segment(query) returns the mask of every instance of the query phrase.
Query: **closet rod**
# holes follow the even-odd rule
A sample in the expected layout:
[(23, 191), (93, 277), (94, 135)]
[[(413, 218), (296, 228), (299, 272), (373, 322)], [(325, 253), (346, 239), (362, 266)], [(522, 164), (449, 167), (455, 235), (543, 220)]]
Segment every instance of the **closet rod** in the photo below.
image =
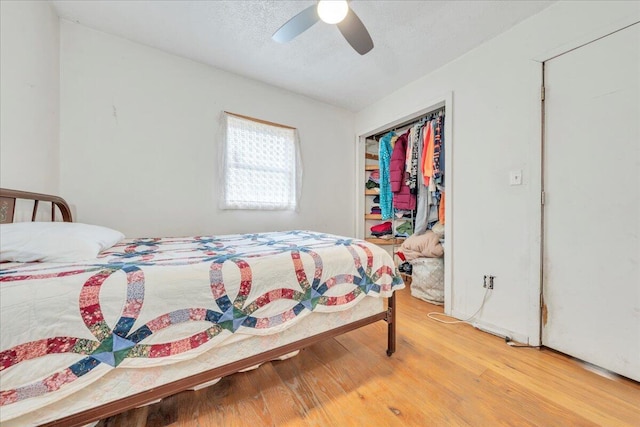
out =
[(431, 116), (434, 116), (441, 113), (445, 112), (445, 108), (444, 106), (424, 114), (418, 117), (399, 124), (391, 128), (389, 128), (374, 135), (370, 138), (377, 140), (386, 134), (391, 131), (396, 131), (401, 128), (408, 127), (412, 126), (426, 119)]

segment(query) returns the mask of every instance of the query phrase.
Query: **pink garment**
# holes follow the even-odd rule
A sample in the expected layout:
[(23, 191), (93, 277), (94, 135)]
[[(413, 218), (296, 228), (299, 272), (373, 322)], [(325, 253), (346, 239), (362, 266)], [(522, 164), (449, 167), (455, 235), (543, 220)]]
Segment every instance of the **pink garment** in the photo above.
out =
[(405, 163), (409, 132), (407, 132), (399, 137), (395, 144), (390, 161), (390, 174), (391, 190), (393, 194), (393, 205), (396, 209), (409, 210), (414, 210), (416, 207), (416, 195), (411, 193), (409, 187), (406, 183), (405, 174)]

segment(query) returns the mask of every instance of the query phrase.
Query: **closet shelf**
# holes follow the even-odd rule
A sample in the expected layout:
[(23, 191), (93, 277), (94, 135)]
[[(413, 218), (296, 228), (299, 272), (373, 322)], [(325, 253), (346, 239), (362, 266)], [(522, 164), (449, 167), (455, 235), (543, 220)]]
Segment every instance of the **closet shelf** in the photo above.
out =
[(378, 161), (379, 160), (379, 156), (376, 154), (369, 153), (365, 153), (365, 158), (367, 159), (374, 160)]
[(365, 220), (381, 220), (382, 218), (381, 214), (364, 214)]
[(378, 189), (378, 191), (377, 191), (373, 189), (366, 189), (365, 191), (365, 195), (371, 196), (375, 196), (380, 194)]
[(367, 240), (365, 241), (379, 245), (393, 245), (400, 244), (406, 239), (402, 238), (383, 239), (379, 238), (368, 237), (364, 239)]
[(377, 170), (379, 169), (379, 165), (375, 164), (368, 164), (366, 165), (365, 166), (365, 170), (368, 171), (372, 171)]

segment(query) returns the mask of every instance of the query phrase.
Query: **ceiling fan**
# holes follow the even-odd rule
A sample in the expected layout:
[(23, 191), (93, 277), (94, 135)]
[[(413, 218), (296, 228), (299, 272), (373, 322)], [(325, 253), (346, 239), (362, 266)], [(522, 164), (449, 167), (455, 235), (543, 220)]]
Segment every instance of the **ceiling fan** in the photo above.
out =
[(312, 26), (320, 20), (330, 24), (336, 24), (338, 28), (349, 44), (361, 55), (368, 53), (374, 46), (371, 37), (363, 23), (351, 8), (346, 0), (320, 0), (317, 4), (308, 7), (293, 17), (283, 25), (273, 34), (272, 39), (278, 42), (283, 43), (290, 41)]

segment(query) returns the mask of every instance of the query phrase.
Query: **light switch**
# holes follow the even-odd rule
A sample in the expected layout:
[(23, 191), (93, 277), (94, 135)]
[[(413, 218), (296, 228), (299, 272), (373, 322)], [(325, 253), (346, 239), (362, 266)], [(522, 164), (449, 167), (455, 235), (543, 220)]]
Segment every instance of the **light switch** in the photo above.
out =
[(521, 185), (522, 183), (522, 170), (512, 170), (514, 171), (510, 171), (510, 175), (509, 184), (512, 185)]

